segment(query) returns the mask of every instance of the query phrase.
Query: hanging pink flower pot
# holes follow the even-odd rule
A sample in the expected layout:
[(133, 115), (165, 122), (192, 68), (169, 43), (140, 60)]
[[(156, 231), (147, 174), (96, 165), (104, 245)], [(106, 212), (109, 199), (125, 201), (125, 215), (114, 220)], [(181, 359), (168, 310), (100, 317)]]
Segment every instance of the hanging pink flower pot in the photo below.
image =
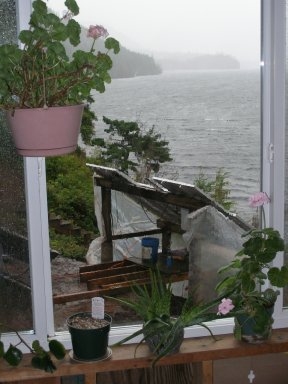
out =
[(21, 109), (17, 109), (7, 112), (7, 118), (13, 137), (16, 149), (20, 155), (30, 157), (42, 157), (63, 155), (75, 151), (77, 144), (83, 114), (84, 104), (79, 105), (43, 108)]

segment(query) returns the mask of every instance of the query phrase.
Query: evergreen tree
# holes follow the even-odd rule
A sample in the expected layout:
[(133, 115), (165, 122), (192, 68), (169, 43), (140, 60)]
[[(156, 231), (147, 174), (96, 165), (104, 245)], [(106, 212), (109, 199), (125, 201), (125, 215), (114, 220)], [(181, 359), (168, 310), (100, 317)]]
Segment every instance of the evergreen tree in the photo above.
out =
[(228, 177), (228, 173), (223, 171), (222, 167), (217, 172), (214, 180), (210, 180), (204, 173), (201, 169), (197, 177), (194, 181), (195, 185), (204, 192), (210, 195), (212, 199), (213, 199), (220, 204), (227, 210), (229, 210), (234, 207), (235, 203), (230, 199), (230, 192)]
[(158, 172), (160, 164), (172, 160), (170, 155), (169, 142), (161, 138), (161, 134), (155, 132), (155, 126), (147, 130), (142, 124), (135, 122), (126, 122), (122, 120), (111, 120), (103, 115), (103, 121), (110, 126), (104, 130), (110, 135), (109, 140), (106, 140), (104, 144), (105, 150), (102, 155), (106, 162), (127, 174), (132, 171), (136, 180), (141, 182), (150, 177), (152, 172)]

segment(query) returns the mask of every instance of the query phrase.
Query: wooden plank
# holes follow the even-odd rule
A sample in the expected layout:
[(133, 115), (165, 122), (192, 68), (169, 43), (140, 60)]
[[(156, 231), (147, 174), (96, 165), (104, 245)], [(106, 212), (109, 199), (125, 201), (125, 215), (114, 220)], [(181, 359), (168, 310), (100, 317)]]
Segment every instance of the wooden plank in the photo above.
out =
[[(54, 377), (50, 378), (41, 378), (41, 384), (61, 384), (61, 378), (59, 377)], [(31, 380), (25, 380), (25, 384), (35, 384), (35, 380), (33, 379)], [(13, 381), (13, 384), (23, 384), (23, 382), (21, 379), (20, 381), (16, 380), (18, 381)], [(2, 384), (4, 384), (7, 382), (3, 382), (1, 381)]]
[(133, 264), (135, 265), (130, 265), (126, 267), (115, 268), (107, 270), (103, 270), (95, 271), (80, 273), (80, 282), (86, 282), (89, 280), (105, 277), (110, 276), (114, 276), (122, 274), (127, 274), (129, 273), (143, 271), (148, 269), (144, 267), (139, 265)]
[(115, 284), (123, 282), (131, 281), (132, 280), (136, 280), (140, 278), (149, 278), (149, 272), (146, 268), (146, 270), (123, 274), (116, 275), (112, 276), (110, 275), (106, 277), (88, 280), (87, 283), (87, 288), (90, 290), (95, 289), (98, 287), (104, 287), (108, 284)]
[(79, 273), (86, 272), (102, 270), (111, 269), (126, 266), (130, 265), (134, 265), (135, 263), (127, 259), (126, 259), (119, 261), (107, 262), (99, 264), (89, 265), (87, 265), (79, 267)]
[(94, 291), (99, 293), (100, 295), (109, 293), (112, 290), (117, 290), (123, 288), (129, 288), (134, 285), (142, 285), (150, 283), (150, 278), (148, 275), (147, 277), (126, 281), (107, 284), (104, 286), (98, 286), (98, 288), (95, 287)]
[(130, 233), (132, 232), (122, 234), (114, 235), (112, 235), (112, 240), (126, 239), (127, 238), (141, 237), (149, 235), (158, 234), (162, 234), (163, 230), (161, 229), (150, 229), (152, 230), (148, 230), (136, 232)]
[(89, 291), (82, 291), (69, 294), (58, 295), (54, 295), (53, 298), (53, 303), (56, 304), (64, 304), (68, 302), (79, 301), (84, 300), (91, 299), (96, 296), (97, 296), (98, 290), (93, 290)]

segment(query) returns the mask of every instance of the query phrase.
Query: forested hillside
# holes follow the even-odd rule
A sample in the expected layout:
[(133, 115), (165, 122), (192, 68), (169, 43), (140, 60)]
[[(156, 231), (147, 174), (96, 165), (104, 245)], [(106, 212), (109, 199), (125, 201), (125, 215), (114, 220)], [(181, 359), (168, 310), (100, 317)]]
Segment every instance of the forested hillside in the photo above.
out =
[[(154, 58), (146, 54), (139, 53), (131, 51), (122, 46), (120, 41), (121, 48), (120, 53), (116, 55), (112, 54), (111, 55), (113, 62), (113, 67), (110, 72), (112, 78), (124, 78), (147, 75), (156, 75), (161, 73), (162, 71), (160, 66), (156, 64)], [(81, 49), (86, 51), (90, 50), (92, 42), (91, 38), (87, 38), (87, 29), (83, 27), (81, 35), (81, 43), (76, 49)], [(99, 39), (96, 42), (95, 46), (95, 51), (105, 51), (103, 41)], [(72, 55), (74, 49), (67, 41), (66, 46), (67, 54)]]

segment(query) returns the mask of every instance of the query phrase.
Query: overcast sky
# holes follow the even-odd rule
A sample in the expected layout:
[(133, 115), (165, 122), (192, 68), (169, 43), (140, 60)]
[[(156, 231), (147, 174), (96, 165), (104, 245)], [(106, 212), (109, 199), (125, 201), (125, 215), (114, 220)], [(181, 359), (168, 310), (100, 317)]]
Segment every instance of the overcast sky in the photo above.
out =
[[(110, 35), (118, 39), (122, 45), (128, 48), (149, 53), (162, 52), (221, 53), (230, 54), (236, 57), (241, 63), (252, 62), (257, 66), (260, 60), (260, 0), (130, 0), (77, 0), (80, 10), (80, 15), (76, 18), (82, 25), (87, 26), (91, 24), (101, 24), (108, 29)], [(64, 8), (64, 0), (47, 0), (48, 6), (61, 14)]]

